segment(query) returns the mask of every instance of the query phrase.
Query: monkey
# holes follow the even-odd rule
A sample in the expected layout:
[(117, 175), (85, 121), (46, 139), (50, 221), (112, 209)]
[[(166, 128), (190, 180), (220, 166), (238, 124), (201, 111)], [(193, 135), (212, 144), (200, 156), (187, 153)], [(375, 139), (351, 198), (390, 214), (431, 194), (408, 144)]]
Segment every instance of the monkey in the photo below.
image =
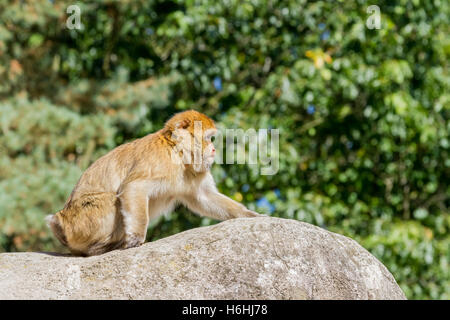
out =
[(250, 210), (242, 204), (231, 199), (218, 191), (210, 170), (214, 161), (215, 149), (211, 139), (217, 131), (214, 121), (207, 116), (194, 110), (189, 110), (173, 115), (159, 131), (119, 146), (92, 163), (81, 176), (61, 211), (46, 217), (47, 223), (55, 236), (73, 255), (82, 256), (99, 255), (115, 249), (123, 249), (141, 246), (145, 241), (149, 221), (170, 212), (180, 203), (198, 215), (220, 220), (244, 217), (258, 217), (263, 215)]

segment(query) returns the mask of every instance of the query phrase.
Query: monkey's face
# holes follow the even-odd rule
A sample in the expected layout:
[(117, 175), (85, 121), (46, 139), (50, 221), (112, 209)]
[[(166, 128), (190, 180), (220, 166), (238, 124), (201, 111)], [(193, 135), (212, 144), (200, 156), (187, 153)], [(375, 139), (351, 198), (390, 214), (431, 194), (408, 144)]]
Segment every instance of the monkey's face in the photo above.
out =
[(208, 126), (204, 122), (200, 122), (195, 124), (192, 134), (193, 148), (192, 152), (193, 160), (193, 167), (195, 171), (200, 172), (204, 172), (209, 170), (214, 162), (215, 154), (216, 151), (213, 142), (213, 138), (217, 132), (216, 128), (212, 126)]
[(216, 151), (213, 143), (213, 139), (218, 130), (215, 127), (208, 123), (204, 123), (203, 121), (195, 121), (193, 125), (191, 123), (185, 127), (181, 126), (177, 126), (175, 130), (172, 133), (172, 138), (176, 143), (175, 150), (180, 153), (183, 164), (187, 165), (193, 168), (195, 171), (200, 172), (208, 171), (214, 162), (215, 154)]
[(203, 158), (204, 166), (203, 166), (205, 170), (209, 170), (214, 162), (215, 155), (216, 151), (213, 143), (213, 139), (217, 133), (217, 129), (215, 128), (210, 128), (203, 133), (203, 139), (202, 143), (203, 147)]

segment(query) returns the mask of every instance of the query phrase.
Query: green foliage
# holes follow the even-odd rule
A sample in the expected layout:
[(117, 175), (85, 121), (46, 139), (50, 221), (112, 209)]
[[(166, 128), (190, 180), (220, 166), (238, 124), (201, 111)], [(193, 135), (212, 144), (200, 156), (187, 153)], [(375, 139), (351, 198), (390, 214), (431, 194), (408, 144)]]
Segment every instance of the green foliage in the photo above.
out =
[[(368, 2), (364, 1), (234, 1), (199, 0), (195, 1), (147, 1), (143, 0), (80, 2), (82, 30), (66, 29), (66, 9), (73, 1), (0, 1), (0, 191), (0, 247), (5, 251), (59, 249), (44, 224), (43, 217), (60, 209), (83, 170), (93, 161), (116, 145), (159, 129), (164, 121), (176, 111), (193, 108), (211, 115), (222, 128), (276, 128), (280, 130), (280, 169), (276, 176), (260, 176), (260, 166), (230, 165), (214, 166), (213, 171), (220, 190), (253, 209), (273, 215), (305, 221), (354, 238), (381, 260), (393, 274), (409, 298), (450, 299), (450, 219), (449, 215), (450, 79), (448, 64), (450, 51), (449, 3), (445, 1), (377, 1), (381, 11), (381, 29), (366, 28)], [(191, 215), (183, 208), (153, 223), (147, 239), (154, 240), (190, 228), (216, 222)]]

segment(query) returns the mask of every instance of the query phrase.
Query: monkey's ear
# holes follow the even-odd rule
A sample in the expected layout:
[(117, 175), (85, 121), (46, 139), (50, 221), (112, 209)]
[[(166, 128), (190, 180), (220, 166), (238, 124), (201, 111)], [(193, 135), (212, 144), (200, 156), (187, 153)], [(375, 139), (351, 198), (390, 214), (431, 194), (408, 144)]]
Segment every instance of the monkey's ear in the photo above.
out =
[(192, 122), (188, 119), (182, 119), (184, 120), (180, 121), (176, 124), (176, 128), (178, 129), (180, 128), (184, 129), (188, 128), (191, 123)]

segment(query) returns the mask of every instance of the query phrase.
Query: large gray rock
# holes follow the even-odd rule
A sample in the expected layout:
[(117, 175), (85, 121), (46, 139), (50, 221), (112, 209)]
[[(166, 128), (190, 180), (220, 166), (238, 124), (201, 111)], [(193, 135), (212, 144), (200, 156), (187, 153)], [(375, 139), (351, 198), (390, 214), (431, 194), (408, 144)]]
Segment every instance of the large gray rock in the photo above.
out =
[(103, 255), (86, 258), (64, 256), (45, 253), (0, 253), (0, 299), (406, 299), (403, 293), (388, 270), (373, 256), (356, 242), (348, 238), (302, 222), (277, 218), (266, 217), (234, 219), (211, 226), (194, 229), (135, 248), (110, 252)]

